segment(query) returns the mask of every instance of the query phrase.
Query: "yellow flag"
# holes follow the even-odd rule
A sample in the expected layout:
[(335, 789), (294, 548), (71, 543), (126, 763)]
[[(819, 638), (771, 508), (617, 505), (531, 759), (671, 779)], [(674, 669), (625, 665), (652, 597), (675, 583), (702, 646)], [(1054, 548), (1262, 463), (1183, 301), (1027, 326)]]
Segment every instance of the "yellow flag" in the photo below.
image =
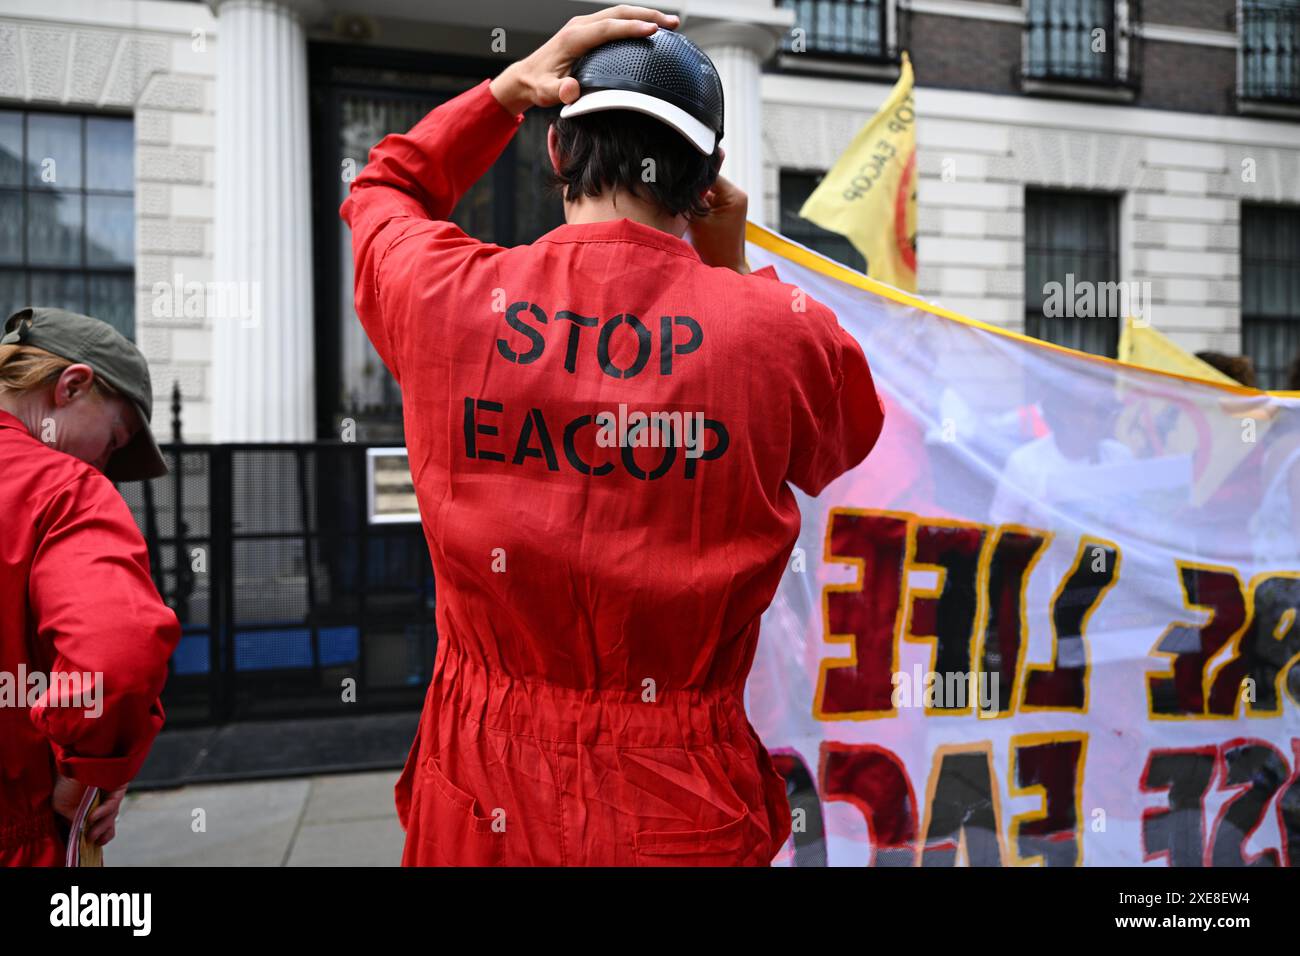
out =
[[(1144, 441), (1153, 443), (1142, 447), (1150, 457), (1185, 454), (1193, 460), (1197, 475), (1192, 490), (1192, 503), (1198, 507), (1211, 497), (1258, 446), (1256, 440), (1267, 432), (1279, 406), (1269, 405), (1262, 395), (1225, 393), (1217, 402), (1219, 414), (1206, 414), (1206, 404), (1176, 398), (1171, 390), (1138, 383), (1129, 386), (1119, 428), (1131, 447)], [(1120, 362), (1206, 381), (1238, 386), (1237, 382), (1179, 346), (1147, 324), (1138, 324), (1129, 316), (1122, 329), (1117, 353)]]
[(800, 216), (824, 228), (846, 236), (866, 259), (868, 275), (902, 290), (916, 292), (916, 149), (912, 66), (904, 52), (900, 78), (885, 103), (857, 135), (800, 210)]
[(1118, 359), (1125, 363), (1220, 383), (1235, 385), (1239, 383), (1214, 367), (1174, 344), (1170, 339), (1148, 325), (1139, 325), (1129, 318), (1122, 329), (1118, 346)]

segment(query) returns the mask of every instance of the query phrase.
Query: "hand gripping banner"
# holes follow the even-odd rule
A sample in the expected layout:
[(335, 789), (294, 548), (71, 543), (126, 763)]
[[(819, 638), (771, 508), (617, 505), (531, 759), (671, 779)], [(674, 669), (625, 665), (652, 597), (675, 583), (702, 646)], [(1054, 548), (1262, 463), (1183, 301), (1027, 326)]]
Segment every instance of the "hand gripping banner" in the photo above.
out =
[(958, 316), (871, 280), (751, 223), (747, 253), (752, 269), (770, 265), (793, 286), (792, 321), (803, 292), (830, 307), (867, 354), (888, 413), (880, 443), (866, 461), (813, 499), (801, 494), (802, 530), (777, 596), (764, 618), (760, 645), (747, 690), (751, 719), (788, 781), (796, 831), (779, 861), (799, 865), (1045, 865), (1300, 866), (1300, 396), (1198, 381), (1075, 352)]

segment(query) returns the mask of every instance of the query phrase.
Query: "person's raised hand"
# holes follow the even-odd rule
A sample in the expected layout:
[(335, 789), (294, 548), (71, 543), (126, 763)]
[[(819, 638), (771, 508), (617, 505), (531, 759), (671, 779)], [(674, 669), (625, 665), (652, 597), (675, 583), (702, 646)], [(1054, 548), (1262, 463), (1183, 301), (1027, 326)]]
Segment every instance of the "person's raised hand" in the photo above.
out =
[(705, 217), (692, 220), (688, 227), (692, 244), (706, 265), (728, 268), (743, 274), (749, 272), (745, 262), (745, 231), (748, 201), (747, 194), (728, 179), (719, 175), (714, 184), (704, 197), (709, 206), (709, 212)]
[(527, 57), (512, 64), (491, 82), (490, 89), (499, 103), (512, 114), (519, 114), (533, 106), (543, 107), (572, 103), (580, 96), (579, 82), (568, 74), (578, 58), (593, 48), (614, 40), (649, 36), (659, 28), (675, 29), (679, 22), (679, 16), (662, 13), (651, 8), (624, 4), (573, 18), (549, 40)]

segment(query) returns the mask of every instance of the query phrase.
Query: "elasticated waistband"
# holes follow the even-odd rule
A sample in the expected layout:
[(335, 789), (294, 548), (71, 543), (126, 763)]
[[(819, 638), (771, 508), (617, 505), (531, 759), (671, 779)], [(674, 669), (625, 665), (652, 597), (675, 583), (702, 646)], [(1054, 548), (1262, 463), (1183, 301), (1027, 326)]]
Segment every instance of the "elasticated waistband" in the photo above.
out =
[(518, 679), (492, 669), (455, 645), (455, 640), (443, 636), (434, 676), (443, 705), (491, 730), (551, 742), (568, 742), (586, 746), (645, 747), (697, 747), (747, 739), (750, 733), (743, 702), (743, 687), (708, 690), (655, 686), (655, 701), (643, 700), (639, 691), (579, 690), (536, 681)]
[(10, 851), (45, 839), (62, 840), (54, 821), (53, 810), (46, 810), (30, 815), (0, 822), (0, 851)]

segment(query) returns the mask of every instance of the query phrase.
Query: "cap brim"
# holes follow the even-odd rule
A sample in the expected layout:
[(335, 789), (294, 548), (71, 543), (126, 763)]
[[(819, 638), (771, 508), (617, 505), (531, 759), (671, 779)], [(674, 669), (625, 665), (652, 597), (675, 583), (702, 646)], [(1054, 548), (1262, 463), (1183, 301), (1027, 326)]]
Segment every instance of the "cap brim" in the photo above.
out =
[(106, 477), (115, 482), (135, 481), (162, 477), (168, 473), (168, 468), (150, 427), (148, 419), (143, 410), (133, 402), (142, 424), (130, 442), (112, 455), (105, 470)]
[(716, 137), (712, 129), (679, 107), (644, 93), (625, 90), (597, 90), (581, 96), (577, 101), (562, 108), (560, 116), (566, 118), (609, 110), (631, 110), (655, 117), (680, 133), (702, 154), (711, 155), (716, 144)]

